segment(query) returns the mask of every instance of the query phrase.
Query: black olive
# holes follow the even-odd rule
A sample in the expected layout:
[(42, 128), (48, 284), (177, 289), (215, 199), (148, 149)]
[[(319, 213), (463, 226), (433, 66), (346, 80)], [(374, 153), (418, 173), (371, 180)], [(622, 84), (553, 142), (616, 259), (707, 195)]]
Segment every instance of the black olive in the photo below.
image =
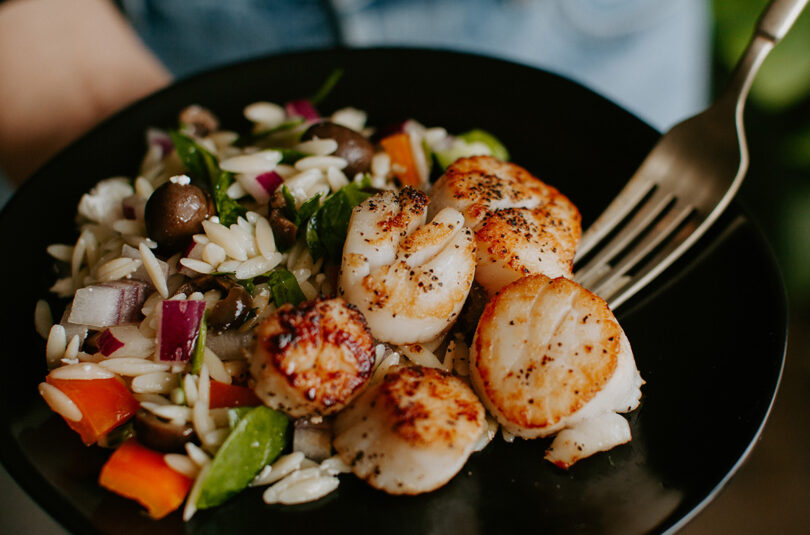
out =
[(139, 442), (149, 448), (166, 453), (183, 452), (187, 442), (192, 441), (195, 437), (193, 429), (190, 423), (180, 425), (162, 419), (144, 409), (139, 409), (136, 413), (134, 420), (134, 427), (136, 436)]
[(322, 139), (328, 138), (336, 140), (338, 147), (334, 155), (346, 160), (349, 164), (343, 171), (350, 180), (358, 173), (364, 173), (369, 170), (374, 152), (373, 146), (369, 140), (359, 133), (349, 128), (330, 122), (321, 122), (313, 125), (304, 133), (302, 140), (308, 140), (316, 137)]
[(268, 219), (276, 241), (280, 249), (283, 250), (290, 248), (295, 243), (297, 234), (297, 228), (293, 222), (286, 218), (280, 210), (276, 208), (271, 208), (269, 212)]
[(190, 184), (183, 184), (169, 181), (157, 188), (148, 199), (145, 209), (145, 223), (149, 237), (155, 241), (165, 252), (176, 252), (185, 247), (194, 234), (203, 232), (202, 223), (208, 217), (214, 215), (214, 209), (210, 198), (199, 188)]
[(240, 285), (234, 284), (230, 289), (225, 297), (216, 303), (210, 312), (208, 318), (208, 326), (217, 333), (221, 333), (227, 329), (237, 327), (243, 323), (247, 319), (252, 307), (252, 298), (248, 292)]

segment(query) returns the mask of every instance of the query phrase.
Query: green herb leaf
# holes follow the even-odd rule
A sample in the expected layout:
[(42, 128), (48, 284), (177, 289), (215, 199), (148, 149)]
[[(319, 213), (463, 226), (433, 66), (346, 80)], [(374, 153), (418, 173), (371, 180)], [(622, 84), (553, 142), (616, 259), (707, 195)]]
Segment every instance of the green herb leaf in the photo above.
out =
[(204, 360), (204, 356), (207, 332), (207, 322), (208, 312), (205, 310), (201, 323), (200, 321), (199, 331), (196, 344), (191, 359), (191, 374), (199, 374)]
[(341, 69), (334, 69), (316, 93), (309, 99), (312, 105), (316, 105), (325, 99), (331, 92), (342, 76), (344, 71)]
[(346, 238), (349, 222), (353, 208), (372, 195), (361, 188), (366, 187), (365, 181), (361, 183), (353, 183), (345, 186), (329, 196), (309, 220), (306, 233), (306, 243), (314, 259), (318, 259), (325, 256), (334, 261), (339, 261), (342, 255), (343, 245)]
[(277, 307), (290, 303), (295, 306), (306, 299), (294, 275), (286, 269), (277, 269), (267, 274), (267, 282), (273, 297), (274, 302)]
[(238, 218), (245, 215), (247, 210), (236, 201), (227, 195), (227, 190), (235, 180), (232, 174), (228, 172), (222, 171), (212, 189), (212, 195), (217, 213), (221, 224), (225, 226), (229, 226), (237, 222)]
[(285, 183), (281, 188), (282, 194), (285, 201), (284, 214), (287, 219), (294, 222), (296, 218), (297, 214), (296, 202), (294, 197)]
[(244, 147), (256, 144), (264, 138), (271, 135), (291, 130), (299, 126), (305, 122), (305, 118), (297, 117), (282, 123), (275, 127), (244, 135), (243, 135), (233, 144), (238, 147)]
[(282, 413), (260, 405), (252, 409), (241, 417), (213, 459), (201, 487), (201, 491), (196, 504), (200, 510), (220, 505), (247, 487), (260, 470), (278, 457), (286, 445), (289, 425), (289, 419)]
[(299, 160), (310, 155), (303, 152), (295, 149), (289, 148), (274, 148), (273, 150), (279, 151), (282, 155), (281, 163), (292, 165)]
[(305, 225), (320, 207), (320, 194), (317, 194), (303, 203), (298, 209), (294, 220), (293, 221), (297, 227)]
[(296, 208), (296, 201), (286, 185), (282, 185), (282, 192), (285, 202), (284, 213), (285, 217), (295, 224), (298, 229), (307, 222), (318, 209), (320, 205), (320, 194), (314, 196), (303, 203), (300, 207)]

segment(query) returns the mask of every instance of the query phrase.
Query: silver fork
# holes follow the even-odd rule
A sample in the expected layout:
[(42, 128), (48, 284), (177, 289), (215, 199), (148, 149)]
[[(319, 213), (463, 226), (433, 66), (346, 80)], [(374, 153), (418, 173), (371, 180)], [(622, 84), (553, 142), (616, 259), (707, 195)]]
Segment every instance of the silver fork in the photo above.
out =
[(726, 208), (738, 190), (748, 168), (748, 154), (743, 125), (743, 107), (752, 82), (766, 56), (787, 32), (809, 0), (773, 0), (761, 15), (750, 43), (735, 69), (728, 87), (714, 104), (701, 113), (676, 125), (661, 138), (620, 193), (584, 233), (575, 259), (579, 264), (597, 246), (604, 242), (574, 274), (574, 279), (604, 299), (615, 309), (655, 278), (701, 237)]

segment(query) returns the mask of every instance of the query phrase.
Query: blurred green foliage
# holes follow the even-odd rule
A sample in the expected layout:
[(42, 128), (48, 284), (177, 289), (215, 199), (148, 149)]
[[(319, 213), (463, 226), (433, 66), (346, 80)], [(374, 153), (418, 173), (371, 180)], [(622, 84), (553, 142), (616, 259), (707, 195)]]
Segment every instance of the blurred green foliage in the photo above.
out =
[[(805, 9), (788, 34), (766, 60), (752, 88), (751, 99), (759, 105), (773, 112), (782, 111), (807, 98), (810, 93), (810, 9)], [(768, 0), (715, 0), (714, 4), (716, 23), (716, 57), (728, 69), (732, 68), (741, 55), (751, 36), (758, 17)]]
[[(787, 35), (766, 60), (754, 83), (746, 109), (745, 119), (750, 155), (750, 168), (740, 196), (743, 203), (752, 213), (771, 241), (784, 276), (794, 312), (810, 312), (810, 9), (806, 8)], [(713, 0), (715, 19), (715, 89), (721, 89), (752, 35), (756, 23), (768, 0)]]

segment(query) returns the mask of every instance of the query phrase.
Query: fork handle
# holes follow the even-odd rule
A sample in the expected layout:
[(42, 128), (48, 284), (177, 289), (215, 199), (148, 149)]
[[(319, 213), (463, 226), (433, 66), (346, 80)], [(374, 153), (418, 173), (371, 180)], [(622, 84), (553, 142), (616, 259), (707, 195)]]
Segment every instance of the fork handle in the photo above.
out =
[(772, 0), (761, 15), (754, 34), (745, 51), (735, 68), (725, 94), (719, 100), (717, 104), (734, 107), (738, 128), (742, 123), (742, 109), (749, 90), (756, 74), (767, 56), (773, 48), (786, 34), (807, 4), (809, 0)]
[(761, 16), (757, 25), (757, 33), (767, 38), (775, 44), (784, 37), (806, 5), (809, 0), (774, 0), (767, 7)]

